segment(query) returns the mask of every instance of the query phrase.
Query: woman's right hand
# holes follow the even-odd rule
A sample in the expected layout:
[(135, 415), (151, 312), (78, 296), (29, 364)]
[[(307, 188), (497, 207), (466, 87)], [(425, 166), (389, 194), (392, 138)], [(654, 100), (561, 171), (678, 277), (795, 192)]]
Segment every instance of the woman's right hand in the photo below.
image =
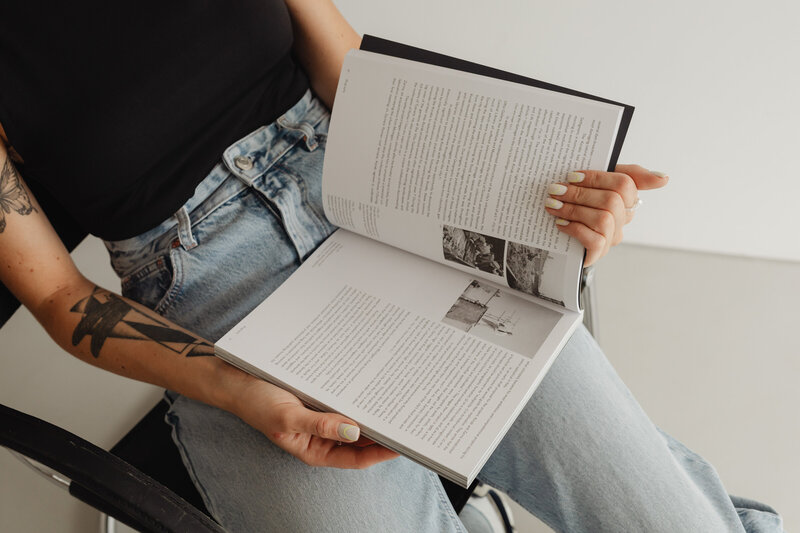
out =
[(273, 443), (310, 466), (324, 466), (353, 469), (363, 469), (380, 462), (395, 458), (398, 454), (359, 435), (360, 431), (355, 422), (339, 414), (319, 412), (309, 409), (293, 394), (267, 382), (247, 376), (245, 384), (239, 391), (233, 412), (248, 424), (265, 434)]

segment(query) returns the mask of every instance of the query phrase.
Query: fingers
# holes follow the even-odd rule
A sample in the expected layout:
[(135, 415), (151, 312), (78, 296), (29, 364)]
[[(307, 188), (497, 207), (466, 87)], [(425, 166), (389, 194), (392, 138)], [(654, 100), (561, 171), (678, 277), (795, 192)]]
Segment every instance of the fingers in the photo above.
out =
[[(611, 190), (598, 189), (561, 184), (553, 184), (548, 189), (548, 193), (556, 200), (561, 203), (582, 205), (611, 212), (611, 213), (624, 212), (626, 205), (622, 196), (615, 191)], [(558, 203), (547, 200), (546, 207), (560, 208)]]
[(638, 195), (638, 190), (635, 181), (627, 174), (616, 172), (581, 171), (579, 172), (570, 172), (567, 176), (567, 182), (576, 188), (587, 188), (611, 191), (619, 195), (623, 201), (624, 207), (630, 207), (637, 201)]
[[(622, 197), (614, 190), (597, 189), (559, 184), (549, 186), (548, 192), (552, 195), (546, 201), (545, 205), (549, 213), (559, 217), (562, 221), (559, 225), (559, 229), (578, 239), (587, 250), (586, 267), (607, 253), (611, 246), (618, 244), (622, 239), (622, 227), (633, 218), (633, 212), (627, 212)], [(586, 231), (577, 227), (580, 223), (591, 231)]]
[(582, 223), (569, 221), (565, 220), (566, 226), (559, 223), (558, 229), (567, 234), (577, 239), (583, 245), (586, 250), (586, 254), (584, 266), (589, 266), (595, 263), (605, 252), (610, 246), (606, 237), (603, 235), (594, 231)]
[(618, 165), (614, 168), (616, 172), (628, 175), (634, 182), (638, 190), (649, 190), (663, 187), (668, 183), (669, 177), (664, 173), (655, 171), (651, 171), (639, 165)]
[(317, 412), (300, 405), (292, 405), (283, 413), (285, 426), (285, 431), (309, 434), (331, 440), (351, 443), (359, 440), (360, 430), (354, 422), (338, 414)]
[[(581, 205), (610, 212), (616, 218), (618, 227), (613, 239), (615, 245), (621, 237), (622, 226), (632, 221), (635, 212), (626, 208), (625, 200), (615, 190), (596, 189), (564, 184), (551, 184), (547, 189), (552, 198), (548, 198), (545, 203), (546, 207), (559, 211), (550, 213), (571, 220), (576, 220), (570, 216), (571, 204)], [(565, 205), (564, 210), (560, 210)]]
[(613, 235), (616, 229), (617, 221), (614, 215), (607, 211), (579, 205), (571, 204), (566, 204), (560, 209), (547, 208), (548, 212), (557, 216), (563, 220), (574, 221), (581, 223), (593, 231), (609, 238)]
[(584, 170), (567, 173), (566, 183), (553, 184), (547, 189), (550, 196), (546, 201), (547, 211), (559, 218), (558, 229), (572, 236), (579, 240), (587, 250), (585, 265), (588, 266), (607, 253), (610, 247), (619, 243), (622, 239), (622, 227), (633, 219), (634, 213), (633, 208), (639, 202), (638, 191), (663, 187), (668, 181), (668, 177), (662, 173), (648, 170), (638, 165), (618, 165), (615, 172)]
[(621, 229), (623, 224), (620, 219), (621, 212), (616, 215), (606, 210), (580, 205), (566, 203), (559, 209), (547, 208), (548, 212), (558, 217), (556, 223), (559, 230), (578, 239), (587, 251), (585, 262), (585, 266), (589, 266), (607, 253), (611, 246), (621, 240)]
[(339, 414), (318, 412), (307, 408), (291, 393), (261, 380), (253, 380), (242, 390), (243, 398), (236, 411), (240, 418), (263, 433), (275, 444), (298, 459), (311, 466), (326, 466), (344, 468), (365, 468), (379, 462), (397, 457), (396, 453), (374, 443), (361, 435), (360, 430), (355, 422)]
[(284, 407), (281, 419), (282, 432), (273, 434), (273, 440), (280, 446), (310, 466), (322, 466), (353, 469), (366, 468), (374, 464), (397, 457), (397, 453), (387, 449), (360, 435), (360, 430), (354, 422), (338, 414), (317, 412), (300, 405), (290, 405)]
[(323, 449), (322, 453), (316, 454), (317, 460), (311, 462), (305, 461), (313, 466), (326, 466), (349, 469), (360, 469), (367, 468), (375, 464), (398, 457), (398, 454), (380, 445), (375, 445), (363, 447), (345, 445), (339, 446), (334, 442), (328, 441), (327, 449)]
[(590, 187), (617, 191), (623, 198), (627, 207), (631, 206), (638, 196), (637, 191), (654, 189), (664, 187), (670, 179), (666, 174), (655, 171), (650, 171), (639, 165), (618, 165), (613, 172), (608, 172), (588, 170), (583, 170), (576, 172), (570, 172), (567, 176), (567, 181), (579, 187)]

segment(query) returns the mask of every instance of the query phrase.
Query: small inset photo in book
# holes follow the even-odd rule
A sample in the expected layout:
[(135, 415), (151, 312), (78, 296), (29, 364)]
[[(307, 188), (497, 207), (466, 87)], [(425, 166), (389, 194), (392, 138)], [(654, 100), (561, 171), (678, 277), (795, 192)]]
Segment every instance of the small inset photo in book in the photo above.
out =
[(561, 315), (554, 311), (534, 304), (512, 294), (488, 285), (474, 279), (449, 309), (441, 322), (455, 327), (470, 334), (528, 357), (534, 356), (549, 333), (556, 325)]
[(509, 287), (557, 304), (563, 306), (563, 301), (555, 298), (561, 291), (564, 283), (563, 276), (566, 266), (566, 255), (554, 253), (538, 248), (509, 241), (506, 262), (506, 277)]
[(444, 258), (448, 261), (484, 271), (499, 276), (504, 276), (504, 258), (506, 242), (502, 239), (448, 225), (443, 225), (442, 242)]

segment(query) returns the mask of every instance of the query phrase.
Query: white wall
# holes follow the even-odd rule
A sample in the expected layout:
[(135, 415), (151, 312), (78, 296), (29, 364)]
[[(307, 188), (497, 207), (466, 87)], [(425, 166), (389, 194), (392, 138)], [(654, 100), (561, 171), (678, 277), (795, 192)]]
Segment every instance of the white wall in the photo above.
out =
[(796, 409), (800, 403), (800, 363), (797, 332), (800, 296), (800, 263), (621, 245), (598, 264), (596, 277), (599, 317), (599, 343), (622, 378), (654, 423), (707, 459), (715, 467), (729, 493), (761, 501), (780, 511), (787, 532), (800, 531), (800, 507), (798, 503), (800, 420)]
[(800, 81), (800, 34), (795, 26), (800, 18), (800, 3), (787, 1), (747, 2), (740, 0), (672, 0), (668, 1), (608, 0), (525, 1), (521, 0), (336, 0), (337, 5), (359, 33), (367, 33), (448, 54), (628, 103), (637, 107), (620, 162), (636, 163), (669, 173), (671, 181), (666, 190), (642, 194), (645, 203), (627, 234), (627, 242), (800, 261), (800, 240), (794, 228), (800, 223), (800, 187), (795, 156), (800, 146), (800, 101), (795, 97)]

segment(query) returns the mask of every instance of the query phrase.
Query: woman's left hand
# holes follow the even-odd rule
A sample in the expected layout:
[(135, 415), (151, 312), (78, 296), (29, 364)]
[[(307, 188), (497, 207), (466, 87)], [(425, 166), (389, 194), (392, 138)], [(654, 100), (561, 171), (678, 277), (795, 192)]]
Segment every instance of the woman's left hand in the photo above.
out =
[(639, 200), (637, 191), (660, 188), (667, 184), (669, 178), (663, 173), (650, 171), (638, 165), (618, 165), (613, 172), (585, 170), (568, 173), (566, 183), (553, 184), (548, 187), (549, 196), (546, 201), (546, 211), (557, 217), (556, 222), (559, 230), (577, 239), (586, 249), (585, 266), (591, 265), (608, 252), (610, 248), (622, 241), (622, 227), (632, 220)]

